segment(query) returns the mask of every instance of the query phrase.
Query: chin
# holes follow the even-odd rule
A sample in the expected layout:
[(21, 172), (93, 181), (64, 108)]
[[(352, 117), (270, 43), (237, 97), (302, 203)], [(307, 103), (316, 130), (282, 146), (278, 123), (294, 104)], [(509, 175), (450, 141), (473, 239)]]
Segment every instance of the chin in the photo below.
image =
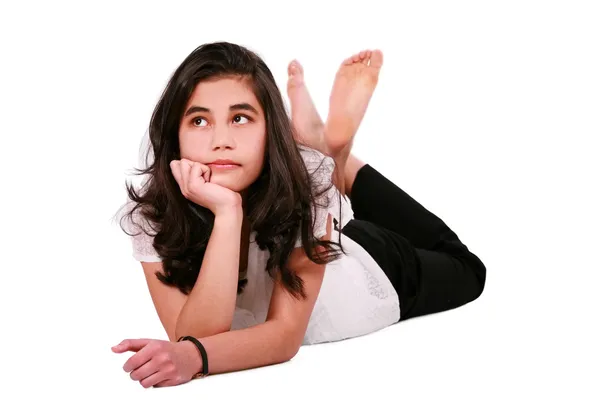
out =
[(211, 183), (213, 183), (231, 190), (236, 192), (240, 192), (245, 189), (244, 183), (233, 177), (229, 177), (222, 175), (218, 174), (214, 174), (211, 178)]

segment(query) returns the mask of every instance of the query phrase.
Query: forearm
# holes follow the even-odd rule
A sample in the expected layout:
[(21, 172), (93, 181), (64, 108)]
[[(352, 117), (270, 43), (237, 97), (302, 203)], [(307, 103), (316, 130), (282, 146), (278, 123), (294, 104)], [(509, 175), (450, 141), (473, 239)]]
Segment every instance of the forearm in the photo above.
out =
[(238, 281), (241, 231), (243, 216), (241, 208), (216, 216), (214, 226), (210, 237), (197, 280), (178, 318), (176, 329), (176, 337), (187, 335), (202, 337), (230, 330), (235, 308)]
[[(209, 374), (216, 374), (242, 370), (281, 363), (289, 360), (294, 357), (301, 345), (303, 334), (286, 327), (284, 323), (272, 320), (246, 329), (230, 331), (207, 337), (198, 338), (205, 348), (208, 356)], [(195, 361), (198, 366), (197, 370), (201, 370), (202, 362), (199, 354)]]

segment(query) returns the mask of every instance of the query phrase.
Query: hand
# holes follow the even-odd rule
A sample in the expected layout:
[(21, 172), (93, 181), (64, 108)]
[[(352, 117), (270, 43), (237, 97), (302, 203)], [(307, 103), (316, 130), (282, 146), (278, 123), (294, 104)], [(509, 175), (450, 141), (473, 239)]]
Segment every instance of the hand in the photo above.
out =
[(211, 172), (210, 168), (203, 164), (185, 159), (171, 161), (170, 166), (175, 179), (177, 182), (184, 197), (189, 200), (212, 211), (216, 215), (221, 211), (241, 206), (241, 196), (237, 193), (227, 188), (210, 182)]
[(189, 382), (194, 374), (200, 371), (202, 367), (202, 360), (197, 348), (189, 341), (176, 342), (148, 339), (127, 339), (112, 348), (113, 352), (120, 353), (130, 351), (137, 352), (127, 360), (123, 367), (124, 371), (130, 373), (131, 379), (138, 381), (144, 388), (155, 387), (173, 386)]

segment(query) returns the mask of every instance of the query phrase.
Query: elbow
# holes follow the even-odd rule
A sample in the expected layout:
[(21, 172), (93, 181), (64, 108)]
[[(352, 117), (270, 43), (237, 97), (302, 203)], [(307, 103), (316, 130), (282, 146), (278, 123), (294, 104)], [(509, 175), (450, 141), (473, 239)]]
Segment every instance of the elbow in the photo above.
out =
[(282, 362), (286, 362), (292, 360), (297, 354), (300, 348), (300, 346), (289, 346), (283, 353), (283, 358)]
[(284, 339), (281, 348), (280, 355), (281, 353), (282, 362), (286, 362), (289, 361), (295, 357), (299, 350), (300, 346), (297, 341), (294, 340)]
[(282, 362), (287, 362), (294, 358), (298, 353), (303, 341), (304, 337), (304, 331), (300, 329), (289, 328), (291, 329), (283, 329), (283, 333), (284, 334), (280, 335), (281, 341), (281, 350)]
[(300, 346), (285, 344), (282, 349), (280, 353), (280, 357), (278, 361), (282, 363), (283, 363), (287, 362), (291, 360), (295, 357), (299, 350)]

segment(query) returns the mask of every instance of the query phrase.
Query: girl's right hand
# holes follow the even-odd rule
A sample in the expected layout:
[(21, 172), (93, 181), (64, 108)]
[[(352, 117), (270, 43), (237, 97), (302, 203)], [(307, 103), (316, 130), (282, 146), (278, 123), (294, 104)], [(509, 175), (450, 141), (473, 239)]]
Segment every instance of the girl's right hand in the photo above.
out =
[(189, 200), (212, 211), (216, 215), (224, 211), (228, 211), (240, 207), (242, 202), (240, 194), (222, 186), (210, 182), (211, 171), (209, 167), (200, 163), (185, 159), (171, 161), (170, 166), (175, 179), (177, 182), (184, 197)]

